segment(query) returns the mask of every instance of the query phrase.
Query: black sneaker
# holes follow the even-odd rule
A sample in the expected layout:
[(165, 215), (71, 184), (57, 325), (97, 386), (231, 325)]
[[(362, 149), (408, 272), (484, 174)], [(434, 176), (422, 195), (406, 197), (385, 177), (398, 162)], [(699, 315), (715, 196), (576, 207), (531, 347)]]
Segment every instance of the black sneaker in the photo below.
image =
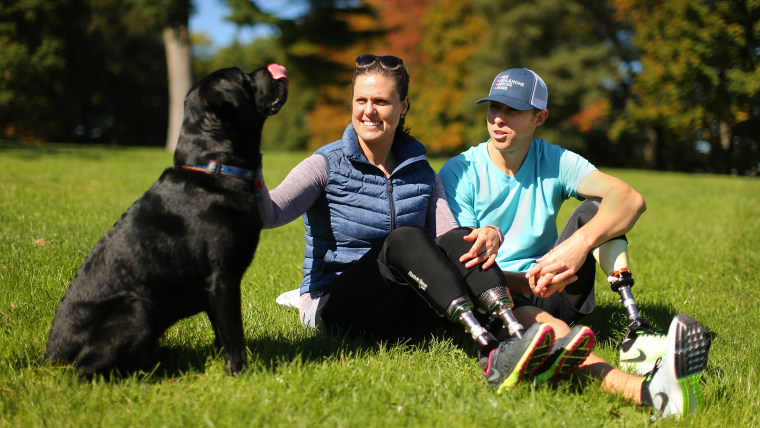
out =
[(533, 378), (535, 384), (543, 383), (558, 375), (563, 375), (569, 373), (578, 368), (593, 350), (595, 343), (595, 335), (591, 329), (582, 325), (575, 325), (566, 336), (555, 340), (550, 355), (537, 371)]
[(498, 394), (509, 391), (520, 381), (534, 372), (547, 358), (554, 342), (554, 332), (552, 327), (545, 323), (535, 323), (524, 333), (522, 338), (512, 337), (500, 343), (498, 347), (492, 350), (489, 354), (484, 371), (484, 375), (491, 386), (497, 389)]

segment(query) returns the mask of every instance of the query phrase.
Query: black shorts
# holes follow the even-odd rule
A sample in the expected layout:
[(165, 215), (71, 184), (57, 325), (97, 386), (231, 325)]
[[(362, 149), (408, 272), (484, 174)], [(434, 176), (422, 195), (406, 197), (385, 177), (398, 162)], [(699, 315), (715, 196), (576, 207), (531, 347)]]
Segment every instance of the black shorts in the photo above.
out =
[(578, 301), (577, 307), (570, 302), (566, 291), (555, 293), (551, 296), (547, 298), (543, 298), (533, 295), (513, 295), (514, 304), (516, 308), (524, 306), (533, 306), (537, 307), (568, 324), (573, 323), (591, 313), (595, 307), (595, 296), (593, 282), (591, 288), (585, 297)]
[[(556, 293), (545, 299), (534, 295), (512, 295), (515, 303), (515, 308), (528, 305), (537, 307), (568, 324), (572, 323), (591, 313), (595, 307), (595, 292), (594, 285), (596, 269), (596, 261), (590, 252), (584, 263), (577, 273), (578, 280), (567, 286), (561, 293)], [(600, 199), (589, 199), (579, 205), (568, 220), (557, 240), (555, 246), (567, 239), (581, 227), (594, 217), (598, 210)], [(576, 305), (571, 304), (567, 294), (580, 296)], [(628, 239), (623, 235), (612, 239)]]

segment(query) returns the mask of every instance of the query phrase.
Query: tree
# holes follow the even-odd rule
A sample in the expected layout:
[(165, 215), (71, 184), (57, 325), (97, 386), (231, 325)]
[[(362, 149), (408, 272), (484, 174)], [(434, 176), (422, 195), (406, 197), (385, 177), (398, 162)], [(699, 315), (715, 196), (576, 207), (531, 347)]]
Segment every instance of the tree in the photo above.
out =
[(149, 144), (151, 135), (155, 135), (158, 123), (164, 129), (165, 81), (163, 64), (153, 59), (163, 52), (155, 30), (141, 21), (134, 23), (128, 18), (133, 11), (124, 0), (62, 0), (57, 2), (33, 1), (11, 2), (0, 7), (0, 59), (4, 65), (0, 79), (0, 129), (6, 138), (20, 139)]
[[(34, 112), (49, 111), (53, 103), (48, 94), (60, 93), (62, 81), (59, 77), (66, 69), (64, 30), (61, 13), (74, 6), (69, 2), (49, 2), (41, 0), (26, 2), (15, 2), (3, 1), (0, 10), (0, 63), (3, 64), (0, 76), (0, 122), (3, 137), (14, 139), (39, 139), (58, 132), (59, 123), (36, 120), (41, 118)], [(41, 129), (35, 129), (35, 120), (39, 125)], [(28, 122), (25, 118), (34, 119)], [(44, 75), (52, 78), (44, 79)]]
[(188, 24), (192, 9), (191, 0), (163, 0), (157, 2), (153, 0), (127, 0), (135, 11), (134, 18), (140, 21), (147, 22), (154, 26), (160, 26), (165, 52), (169, 99), (168, 112), (168, 122), (165, 146), (168, 151), (175, 151), (184, 112), (184, 99), (192, 84), (190, 46)]
[[(651, 122), (664, 129), (673, 137), (664, 155), (668, 168), (689, 169), (691, 165), (684, 165), (682, 158), (694, 151), (694, 142), (702, 140), (710, 142), (713, 170), (726, 173), (738, 167), (744, 170), (756, 167), (759, 158), (757, 146), (760, 111), (760, 57), (760, 6), (757, 2), (741, 0), (718, 0), (707, 2), (691, 0), (674, 0), (666, 2), (651, 2), (640, 0), (615, 0), (622, 18), (630, 21), (635, 32), (635, 43), (641, 54), (641, 71), (635, 78), (633, 87), (635, 99), (631, 104), (630, 116), (636, 123)], [(735, 152), (743, 153), (743, 157), (736, 157)]]
[(385, 49), (390, 53), (403, 59), (406, 65), (411, 71), (415, 71), (416, 67), (423, 63), (423, 53), (421, 47), (425, 34), (425, 27), (424, 23), (430, 7), (435, 0), (373, 0), (365, 3), (376, 10), (383, 33), (382, 40), (387, 47), (378, 46), (377, 48)]
[(363, 2), (349, 6), (339, 0), (310, 0), (307, 14), (296, 21), (286, 21), (280, 27), (282, 33), (281, 42), (288, 51), (288, 63), (297, 69), (307, 71), (308, 79), (305, 83), (316, 92), (312, 107), (307, 114), (308, 137), (306, 144), (307, 149), (312, 150), (339, 138), (350, 121), (350, 84), (354, 68), (354, 60), (358, 55), (369, 52), (379, 52), (374, 49), (383, 34), (373, 10)]
[(167, 14), (162, 34), (165, 48), (169, 88), (169, 117), (166, 146), (168, 151), (175, 151), (184, 115), (184, 99), (192, 84), (189, 35), (188, 25), (191, 8), (190, 0), (177, 0), (172, 2)]
[(474, 13), (472, 2), (456, 0), (442, 0), (431, 4), (423, 21), (425, 31), (419, 50), (422, 61), (419, 68), (414, 71), (412, 90), (415, 122), (414, 133), (432, 153), (453, 154), (468, 145), (463, 128), (468, 124), (470, 107), (474, 100), (468, 98), (467, 87), (473, 74), (470, 66), (477, 47), (484, 39), (481, 29), (486, 26), (486, 21)]

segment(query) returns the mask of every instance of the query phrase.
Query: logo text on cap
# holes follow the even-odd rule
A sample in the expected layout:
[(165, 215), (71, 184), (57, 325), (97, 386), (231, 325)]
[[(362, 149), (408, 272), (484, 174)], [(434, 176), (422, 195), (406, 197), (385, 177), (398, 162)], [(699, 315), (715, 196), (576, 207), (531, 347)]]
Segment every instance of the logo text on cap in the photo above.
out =
[(514, 85), (518, 85), (524, 88), (525, 83), (520, 81), (514, 80), (509, 78), (509, 75), (501, 75), (498, 79), (495, 85), (494, 84), (494, 89), (502, 90), (506, 90)]

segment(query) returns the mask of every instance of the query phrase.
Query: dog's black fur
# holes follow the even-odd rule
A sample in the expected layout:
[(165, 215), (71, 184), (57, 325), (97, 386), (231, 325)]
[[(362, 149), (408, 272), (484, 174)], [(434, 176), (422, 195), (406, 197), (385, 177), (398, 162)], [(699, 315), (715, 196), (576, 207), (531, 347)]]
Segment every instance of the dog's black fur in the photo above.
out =
[(263, 66), (249, 75), (234, 67), (211, 73), (189, 91), (185, 100), (185, 114), (174, 160), (175, 166), (164, 171), (160, 178), (132, 205), (94, 247), (80, 268), (58, 306), (45, 352), (48, 360), (75, 364), (77, 371), (86, 374), (107, 373), (114, 369), (123, 372), (150, 369), (158, 362), (160, 353), (157, 342), (167, 328), (180, 319), (203, 311), (207, 313), (215, 332), (217, 344), (222, 347), (227, 371), (235, 374), (247, 366), (240, 297), (240, 281), (252, 259), (259, 240), (261, 222), (255, 202), (255, 182), (236, 177), (203, 173), (182, 168), (214, 161), (256, 172), (261, 170), (260, 139), (265, 118), (279, 111), (287, 96), (287, 78)]

